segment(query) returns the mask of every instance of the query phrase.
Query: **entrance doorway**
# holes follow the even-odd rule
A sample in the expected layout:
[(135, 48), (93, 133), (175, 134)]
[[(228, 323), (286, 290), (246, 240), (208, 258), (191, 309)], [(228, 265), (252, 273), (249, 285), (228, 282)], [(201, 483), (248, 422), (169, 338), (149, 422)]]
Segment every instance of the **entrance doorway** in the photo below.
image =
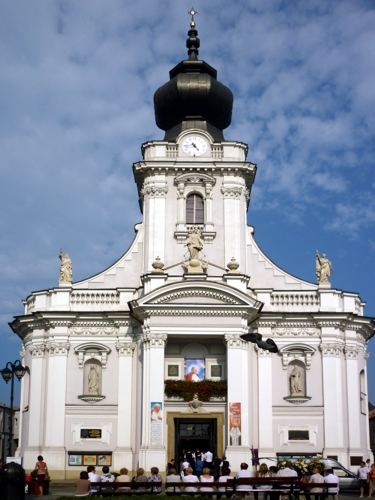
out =
[(193, 452), (198, 448), (203, 452), (209, 450), (215, 455), (217, 452), (217, 419), (181, 418), (174, 418), (175, 430), (175, 451), (176, 462), (178, 462), (178, 457), (180, 456), (183, 449)]

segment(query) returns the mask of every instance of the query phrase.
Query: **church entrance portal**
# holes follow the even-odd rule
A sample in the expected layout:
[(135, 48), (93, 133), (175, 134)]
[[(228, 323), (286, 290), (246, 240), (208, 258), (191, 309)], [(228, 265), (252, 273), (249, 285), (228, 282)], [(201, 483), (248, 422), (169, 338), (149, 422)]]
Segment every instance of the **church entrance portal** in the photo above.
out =
[(210, 450), (215, 455), (217, 452), (217, 419), (179, 418), (174, 419), (175, 427), (175, 456), (176, 458), (180, 456), (183, 449), (194, 451), (198, 448), (201, 451), (205, 451)]

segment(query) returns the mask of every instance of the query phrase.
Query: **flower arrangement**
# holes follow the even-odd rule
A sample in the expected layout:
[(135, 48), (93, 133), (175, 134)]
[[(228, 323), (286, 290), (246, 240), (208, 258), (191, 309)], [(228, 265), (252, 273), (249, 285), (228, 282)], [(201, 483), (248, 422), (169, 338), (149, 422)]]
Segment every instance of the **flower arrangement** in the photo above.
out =
[[(299, 476), (308, 476), (313, 474), (313, 469), (317, 468), (320, 474), (324, 476), (325, 469), (325, 465), (321, 462), (319, 458), (317, 457), (310, 459), (305, 460), (305, 459), (301, 457), (296, 460), (292, 462), (292, 466), (297, 472)], [(277, 466), (279, 470), (286, 468), (286, 463), (291, 460), (283, 460), (278, 462)]]
[(313, 458), (308, 464), (309, 474), (311, 474), (313, 473), (313, 469), (316, 468), (318, 469), (320, 474), (323, 475), (324, 475), (325, 470), (325, 466), (324, 463), (319, 460), (319, 458)]
[(309, 469), (309, 464), (302, 458), (298, 458), (293, 464), (294, 469), (297, 471), (299, 477), (300, 476), (305, 476), (310, 474)]
[(187, 381), (183, 380), (165, 380), (165, 393), (167, 397), (179, 397), (184, 399), (184, 401), (189, 401), (193, 399), (194, 395), (198, 395), (198, 398), (202, 401), (208, 401), (214, 397), (226, 397), (227, 393), (227, 381), (220, 381), (204, 380), (200, 382)]

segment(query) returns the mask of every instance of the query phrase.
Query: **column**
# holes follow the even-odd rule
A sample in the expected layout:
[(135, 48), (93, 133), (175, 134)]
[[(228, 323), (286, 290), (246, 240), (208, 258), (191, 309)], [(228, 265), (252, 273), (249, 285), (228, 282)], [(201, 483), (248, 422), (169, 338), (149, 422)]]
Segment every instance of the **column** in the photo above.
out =
[(152, 271), (152, 263), (158, 255), (164, 263), (165, 253), (164, 249), (165, 243), (166, 205), (166, 196), (168, 189), (164, 175), (155, 176), (155, 180), (144, 184), (141, 192), (144, 197), (144, 215), (145, 233), (144, 267), (143, 274)]
[(48, 352), (47, 367), (46, 387), (44, 389), (46, 396), (46, 401), (45, 406), (46, 410), (45, 433), (44, 445), (41, 453), (47, 463), (50, 470), (54, 470), (54, 477), (64, 479), (66, 458), (65, 447), (65, 415), (67, 371), (68, 354), (70, 347), (68, 340), (62, 341), (57, 342), (53, 341), (46, 343), (46, 351)]
[(224, 265), (226, 266), (233, 256), (240, 264), (242, 272), (246, 273), (245, 240), (245, 233), (240, 229), (246, 226), (246, 206), (244, 202), (245, 188), (240, 185), (236, 184), (234, 180), (228, 177), (220, 190), (224, 197), (223, 203), (224, 209)]
[(324, 408), (324, 445), (323, 456), (336, 455), (340, 463), (347, 464), (347, 456), (344, 437), (344, 420), (346, 416), (344, 409), (342, 389), (343, 385), (342, 362), (342, 353), (344, 345), (336, 343), (323, 343), (319, 345), (322, 353), (323, 388)]
[[(240, 334), (225, 334), (225, 341), (227, 348), (227, 393), (228, 415), (226, 426), (226, 455), (234, 470), (240, 470), (240, 462), (248, 462), (251, 458), (250, 450), (251, 445), (249, 432), (250, 428), (249, 413), (249, 374), (248, 351), (248, 343), (244, 341), (240, 338)], [(238, 446), (231, 444), (230, 425), (230, 420), (236, 417), (235, 413), (238, 409), (238, 405), (231, 408), (232, 403), (237, 403), (241, 405), (241, 438)]]
[(131, 446), (133, 429), (132, 420), (132, 398), (133, 376), (133, 356), (136, 344), (132, 342), (119, 342), (115, 344), (118, 352), (118, 410), (117, 433), (117, 446), (113, 454), (113, 470), (120, 470), (123, 466), (132, 471), (132, 465), (133, 451)]
[(258, 362), (258, 372), (257, 376), (258, 380), (258, 385), (259, 437), (259, 456), (267, 456), (271, 457), (275, 455), (273, 439), (273, 428), (272, 401), (272, 355), (269, 351), (257, 348)]
[(45, 388), (42, 386), (45, 379), (45, 346), (44, 342), (38, 342), (27, 346), (31, 354), (31, 362), (29, 367), (30, 371), (30, 386), (29, 409), (29, 417), (27, 442), (25, 448), (23, 466), (26, 469), (34, 469), (35, 463), (35, 457), (41, 453), (41, 448), (44, 442), (43, 430), (45, 421), (43, 410), (44, 406)]
[(348, 452), (349, 456), (363, 456), (363, 451), (361, 445), (361, 423), (360, 419), (361, 415), (360, 400), (360, 390), (358, 360), (359, 347), (355, 346), (345, 345), (344, 349), (346, 373), (347, 397), (347, 430), (349, 443), (348, 444)]
[[(159, 334), (147, 333), (142, 336), (144, 355), (143, 380), (142, 409), (142, 434), (139, 461), (141, 467), (148, 471), (154, 466), (158, 467), (160, 471), (165, 471), (165, 464), (167, 463), (166, 450), (165, 414), (164, 401), (164, 353), (167, 340), (167, 334)], [(161, 404), (161, 421), (151, 421), (151, 411), (154, 403)]]

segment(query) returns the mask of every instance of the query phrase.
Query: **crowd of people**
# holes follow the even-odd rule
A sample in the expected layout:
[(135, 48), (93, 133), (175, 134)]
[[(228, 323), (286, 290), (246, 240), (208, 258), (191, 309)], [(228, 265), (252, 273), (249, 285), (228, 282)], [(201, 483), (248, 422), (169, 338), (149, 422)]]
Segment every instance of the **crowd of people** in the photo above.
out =
[[(75, 484), (76, 488), (75, 495), (77, 497), (89, 496), (90, 495), (98, 490), (98, 486), (91, 486), (91, 483), (106, 483), (105, 486), (101, 486), (101, 492), (112, 493), (114, 489), (111, 483), (118, 482), (124, 483), (129, 482), (135, 483), (131, 487), (126, 486), (117, 488), (116, 491), (120, 492), (124, 492), (131, 489), (134, 490), (145, 491), (149, 488), (142, 486), (137, 486), (136, 483), (155, 482), (162, 481), (158, 468), (156, 467), (151, 468), (151, 475), (148, 479), (143, 468), (138, 468), (136, 472), (136, 476), (131, 479), (128, 474), (128, 468), (122, 468), (119, 475), (115, 478), (114, 474), (111, 474), (108, 466), (104, 466), (102, 469), (103, 474), (99, 476), (96, 472), (96, 468), (93, 466), (88, 466), (86, 471), (82, 471), (80, 474), (80, 479), (77, 480)], [(161, 492), (161, 487), (157, 486), (152, 489), (156, 493)]]
[[(218, 495), (229, 492), (224, 483), (233, 478), (229, 462), (226, 457), (220, 458), (209, 451), (203, 453), (198, 450), (193, 452), (182, 450), (178, 465), (173, 458), (167, 465), (166, 492), (179, 492), (181, 488), (167, 483), (187, 483), (183, 490), (188, 493), (198, 492), (209, 493), (214, 491), (214, 487), (210, 483), (218, 482), (224, 485), (217, 488)], [(81, 472), (80, 479), (76, 481), (76, 489), (75, 496), (89, 496), (98, 489), (90, 483), (109, 483), (101, 487), (101, 491), (114, 491), (110, 483), (116, 482), (131, 483), (131, 485), (118, 487), (117, 491), (135, 490), (146, 491), (151, 488), (144, 484), (137, 487), (136, 483), (162, 482), (158, 467), (151, 468), (151, 476), (147, 477), (143, 468), (138, 468), (135, 476), (131, 479), (128, 474), (128, 469), (122, 468), (117, 478), (110, 473), (108, 465), (103, 467), (101, 476), (97, 475), (94, 466), (89, 466), (86, 471)], [(331, 469), (326, 469), (324, 477), (320, 472), (319, 468), (315, 467), (306, 484), (317, 485), (309, 488), (304, 494), (306, 500), (311, 500), (311, 495), (314, 495), (315, 500), (324, 500), (327, 494), (337, 500), (339, 491), (338, 478)], [(260, 479), (295, 477), (299, 476), (291, 462), (287, 461), (284, 468), (279, 470), (274, 466), (268, 467), (264, 462), (259, 466), (259, 470), (253, 473), (249, 469), (249, 465), (244, 462), (240, 464), (240, 470), (235, 474), (236, 478), (250, 478), (254, 477)], [(363, 497), (365, 490), (371, 498), (373, 489), (375, 489), (375, 465), (368, 462), (362, 462), (357, 474), (360, 490), (360, 497)], [(258, 500), (258, 495), (263, 494), (263, 500), (277, 500), (279, 496), (279, 491), (273, 491), (273, 485), (258, 483), (254, 486), (246, 484), (237, 484), (236, 492), (245, 495), (252, 490), (255, 500)], [(153, 492), (158, 493), (162, 491), (161, 486), (154, 486)], [(280, 490), (280, 484), (275, 488)], [(325, 482), (326, 488), (321, 487)]]
[[(180, 474), (177, 474), (176, 464), (173, 459), (167, 464), (166, 491), (179, 491), (179, 489), (167, 485), (167, 484), (180, 481), (190, 484), (184, 488), (184, 492), (213, 492), (214, 488), (208, 484), (215, 481), (226, 483), (228, 479), (232, 479), (230, 465), (226, 458), (221, 459), (217, 456), (213, 456), (211, 452), (202, 453), (198, 450), (194, 453), (183, 450), (180, 456)], [(298, 477), (298, 472), (293, 467), (289, 460), (283, 469), (278, 470), (275, 466), (268, 467), (265, 463), (260, 464), (258, 471), (253, 473), (250, 471), (247, 463), (240, 463), (240, 469), (235, 476), (237, 478), (253, 478), (251, 477), (270, 479), (268, 478)], [(333, 469), (327, 469), (324, 478), (320, 473), (318, 468), (314, 468), (313, 472), (307, 483), (327, 483), (327, 493), (334, 498), (332, 500), (337, 500), (339, 491), (338, 482), (338, 478), (333, 473)], [(246, 492), (253, 492), (255, 500), (257, 500), (261, 489), (263, 493), (263, 500), (275, 500), (279, 498), (279, 491), (273, 491), (273, 486), (270, 484), (263, 484), (259, 483), (254, 489), (252, 485), (238, 485), (236, 489), (237, 493), (246, 495)], [(306, 499), (310, 500), (310, 494), (314, 494), (315, 500), (323, 500), (327, 494), (323, 492), (323, 487), (310, 488), (308, 493), (305, 494)], [(218, 487), (218, 493), (228, 492), (227, 488), (223, 484), (223, 487)], [(328, 484), (334, 485), (330, 488)]]

